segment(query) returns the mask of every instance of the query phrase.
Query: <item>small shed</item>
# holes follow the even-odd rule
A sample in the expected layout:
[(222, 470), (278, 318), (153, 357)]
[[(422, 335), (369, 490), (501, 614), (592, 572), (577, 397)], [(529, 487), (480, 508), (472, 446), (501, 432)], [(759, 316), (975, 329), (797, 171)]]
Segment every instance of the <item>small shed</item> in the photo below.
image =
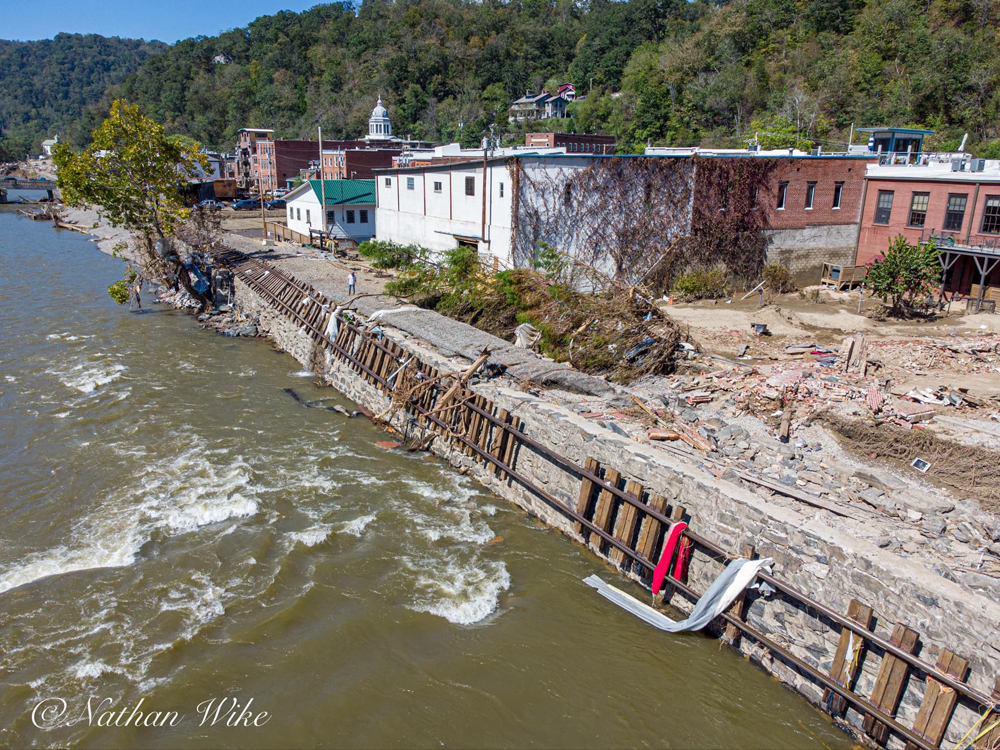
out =
[[(333, 237), (347, 238), (359, 244), (372, 238), (375, 234), (376, 184), (374, 180), (319, 180), (308, 180), (291, 190), (284, 198), (286, 205), (287, 225), (291, 230), (307, 236), (312, 232), (322, 231)], [(325, 224), (321, 202), (325, 194)]]

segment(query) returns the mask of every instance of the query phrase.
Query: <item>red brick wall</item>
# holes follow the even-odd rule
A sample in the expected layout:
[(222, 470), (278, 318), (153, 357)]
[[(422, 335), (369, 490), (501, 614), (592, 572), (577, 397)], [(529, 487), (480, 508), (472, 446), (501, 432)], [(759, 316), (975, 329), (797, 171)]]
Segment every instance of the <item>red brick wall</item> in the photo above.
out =
[[(792, 157), (779, 158), (769, 185), (770, 227), (774, 229), (792, 229), (812, 226), (857, 224), (864, 188), (864, 181), (867, 164), (876, 162), (877, 158), (841, 157), (820, 157), (814, 158)], [(805, 208), (808, 184), (811, 180), (816, 183), (813, 207), (810, 211)], [(776, 210), (781, 182), (788, 182), (784, 210)], [(832, 208), (836, 182), (844, 182), (839, 210)]]
[[(955, 237), (956, 243), (974, 245), (1000, 242), (1000, 235), (979, 233), (986, 196), (1000, 196), (1000, 183), (981, 183), (976, 197), (976, 180), (945, 181), (886, 179), (873, 178), (868, 181), (867, 196), (862, 217), (856, 263), (865, 264), (882, 255), (893, 237), (902, 234), (912, 243), (921, 240), (922, 229), (907, 226), (913, 193), (918, 192), (930, 193), (923, 232), (928, 235), (933, 231), (940, 234), (943, 227), (949, 193), (966, 194), (968, 199), (961, 231), (943, 233)], [(879, 190), (894, 192), (892, 209), (888, 226), (873, 224)]]

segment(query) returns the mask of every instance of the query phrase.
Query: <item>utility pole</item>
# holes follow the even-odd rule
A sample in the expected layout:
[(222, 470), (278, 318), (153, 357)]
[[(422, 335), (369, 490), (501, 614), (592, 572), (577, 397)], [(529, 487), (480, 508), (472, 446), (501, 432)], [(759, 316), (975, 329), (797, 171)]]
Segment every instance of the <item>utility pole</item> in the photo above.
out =
[(319, 150), (319, 178), (321, 186), (321, 230), (325, 233), (327, 228), (326, 219), (325, 183), (323, 172), (323, 156), (322, 129), (318, 126)]
[(262, 176), (258, 173), (258, 195), (260, 202), (262, 222), (262, 238), (266, 243), (267, 237), (266, 216), (264, 206), (264, 201), (262, 185)]

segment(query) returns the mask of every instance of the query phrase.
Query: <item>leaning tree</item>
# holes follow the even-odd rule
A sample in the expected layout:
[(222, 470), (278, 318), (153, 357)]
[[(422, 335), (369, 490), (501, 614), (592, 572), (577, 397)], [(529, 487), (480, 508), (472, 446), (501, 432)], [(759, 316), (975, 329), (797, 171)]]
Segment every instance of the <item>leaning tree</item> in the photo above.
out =
[[(175, 249), (173, 239), (189, 214), (182, 201), (181, 187), (185, 179), (199, 177), (208, 166), (207, 157), (199, 152), (197, 144), (190, 145), (166, 136), (160, 124), (142, 115), (137, 106), (117, 99), (112, 105), (109, 116), (93, 133), (91, 146), (82, 151), (75, 151), (65, 144), (57, 144), (52, 158), (58, 169), (57, 182), (65, 204), (84, 208), (92, 206), (113, 226), (131, 230), (134, 253), (130, 258), (143, 278), (158, 281), (172, 288), (182, 287), (205, 308), (211, 303), (192, 256)], [(130, 266), (126, 271), (126, 280), (109, 287), (110, 294), (122, 304), (128, 301), (130, 291), (123, 292), (135, 277), (137, 271)]]

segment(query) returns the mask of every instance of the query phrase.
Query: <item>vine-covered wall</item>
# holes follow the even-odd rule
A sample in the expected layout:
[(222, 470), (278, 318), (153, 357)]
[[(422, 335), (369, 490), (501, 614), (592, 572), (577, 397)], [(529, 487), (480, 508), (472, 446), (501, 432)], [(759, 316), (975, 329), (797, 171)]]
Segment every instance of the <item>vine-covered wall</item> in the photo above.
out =
[(768, 212), (765, 207), (775, 160), (758, 158), (731, 158), (618, 156), (609, 158), (522, 157), (508, 162), (514, 193), (512, 205), (512, 255), (515, 266), (528, 266), (535, 257), (539, 242), (544, 242), (625, 283), (643, 285), (658, 290), (667, 287), (672, 277), (693, 268), (722, 268), (734, 282), (748, 281), (758, 276), (766, 258)]

